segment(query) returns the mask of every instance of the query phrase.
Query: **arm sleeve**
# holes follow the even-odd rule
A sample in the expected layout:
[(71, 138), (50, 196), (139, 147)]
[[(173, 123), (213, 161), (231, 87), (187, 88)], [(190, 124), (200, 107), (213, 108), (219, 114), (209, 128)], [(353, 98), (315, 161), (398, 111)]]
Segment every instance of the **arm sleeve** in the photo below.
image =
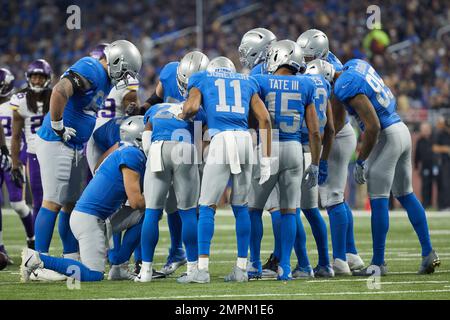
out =
[(75, 91), (79, 91), (83, 92), (89, 90), (92, 86), (97, 87), (98, 85), (97, 80), (101, 79), (101, 75), (98, 74), (99, 70), (95, 67), (94, 62), (88, 59), (94, 59), (86, 57), (79, 60), (66, 71), (62, 76), (67, 78), (71, 81)]

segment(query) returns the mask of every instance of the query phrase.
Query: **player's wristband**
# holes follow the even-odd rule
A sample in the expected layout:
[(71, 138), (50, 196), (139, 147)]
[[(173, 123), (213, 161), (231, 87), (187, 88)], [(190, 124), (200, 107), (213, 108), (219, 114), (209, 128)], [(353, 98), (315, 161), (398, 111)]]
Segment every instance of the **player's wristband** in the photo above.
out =
[(146, 103), (148, 103), (152, 106), (156, 104), (162, 103), (164, 100), (157, 95), (156, 92), (150, 97), (150, 98), (146, 100)]
[(52, 129), (54, 129), (56, 131), (60, 131), (64, 129), (64, 126), (62, 118), (61, 120), (57, 121), (51, 121), (51, 125)]

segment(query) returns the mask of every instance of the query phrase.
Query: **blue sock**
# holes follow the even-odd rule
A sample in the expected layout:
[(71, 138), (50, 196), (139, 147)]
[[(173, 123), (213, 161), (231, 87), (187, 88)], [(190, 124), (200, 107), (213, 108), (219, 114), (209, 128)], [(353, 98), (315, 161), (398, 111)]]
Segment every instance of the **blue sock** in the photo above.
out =
[(59, 213), (58, 229), (63, 246), (63, 254), (74, 253), (79, 251), (78, 241), (77, 241), (72, 232), (70, 228), (70, 214), (68, 214), (61, 210)]
[(241, 206), (236, 205), (232, 205), (232, 209), (235, 217), (235, 222), (237, 245), (238, 257), (245, 258), (248, 256), (249, 244), (250, 244), (251, 224), (250, 218), (247, 205)]
[(193, 262), (198, 260), (198, 253), (197, 220), (197, 207), (185, 210), (179, 210), (179, 214), (181, 218), (182, 222), (182, 237), (186, 250), (186, 254), (188, 262)]
[(389, 198), (380, 198), (378, 199), (370, 199), (371, 211), (371, 225), (372, 231), (373, 251), (373, 255), (372, 264), (378, 265), (382, 265), (384, 262), (385, 245), (387, 233), (389, 228)]
[(41, 207), (36, 218), (35, 223), (35, 249), (39, 252), (48, 253), (53, 233), (57, 215), (57, 212), (54, 212), (46, 208)]
[(280, 261), (281, 255), (281, 214), (280, 210), (276, 210), (271, 212), (272, 228), (274, 236), (274, 248), (273, 253), (274, 257), (278, 259), (278, 261)]
[(314, 208), (310, 209), (302, 209), (311, 227), (312, 232), (315, 240), (318, 252), (318, 265), (322, 266), (326, 266), (330, 264), (329, 260), (328, 249), (328, 244), (327, 227), (325, 222), (318, 208)]
[(351, 209), (348, 204), (345, 201), (344, 203), (347, 215), (347, 220), (348, 224), (347, 224), (346, 245), (346, 253), (357, 254), (357, 250), (355, 245), (354, 234), (353, 219), (353, 215)]
[(117, 260), (117, 255), (120, 250), (122, 238), (122, 233), (120, 232), (116, 233), (114, 233), (112, 237), (113, 241), (113, 245), (114, 247), (108, 250), (108, 260), (113, 264), (118, 264), (114, 262)]
[(142, 257), (142, 262), (153, 262), (154, 254), (155, 249), (159, 239), (159, 220), (162, 213), (162, 209), (145, 209), (145, 215), (142, 227), (141, 239)]
[(142, 250), (140, 242), (139, 242), (137, 247), (135, 248), (134, 253), (134, 261), (137, 262), (142, 261)]
[(115, 261), (111, 261), (112, 264), (118, 265), (124, 263), (129, 260), (133, 252), (140, 242), (141, 237), (141, 233), (143, 222), (143, 218), (140, 222), (131, 227), (125, 231), (121, 244), (117, 252), (115, 257)]
[(175, 212), (168, 214), (167, 213), (167, 218), (171, 243), (170, 253), (174, 255), (178, 254), (178, 250), (183, 248), (182, 243), (182, 221), (180, 217), (179, 211), (175, 211)]
[(290, 258), (293, 246), (295, 241), (297, 228), (295, 212), (291, 212), (293, 213), (281, 214), (281, 219), (280, 225), (281, 233), (280, 231), (281, 239), (281, 251), (280, 264), (285, 272), (290, 269)]
[(294, 244), (294, 250), (296, 254), (298, 262), (298, 265), (303, 268), (308, 267), (310, 264), (309, 259), (307, 254), (306, 243), (306, 234), (300, 215), (300, 208), (296, 209), (295, 217), (296, 227), (296, 232)]
[(331, 235), (332, 240), (333, 258), (336, 259), (340, 259), (346, 262), (346, 236), (348, 224), (347, 217), (347, 212), (344, 203), (342, 203), (326, 208), (329, 216)]
[(419, 202), (414, 193), (410, 193), (410, 194), (403, 196), (397, 198), (401, 204), (405, 209), (407, 211), (408, 217), (419, 239), (422, 249), (422, 256), (426, 256), (432, 251), (432, 247), (429, 232), (425, 211), (421, 203)]
[(100, 281), (102, 280), (104, 276), (103, 272), (91, 270), (80, 262), (72, 259), (52, 257), (44, 254), (40, 254), (40, 258), (44, 264), (44, 268), (52, 270), (65, 275), (69, 277), (73, 277), (78, 280), (87, 282)]
[(262, 216), (263, 210), (257, 209), (248, 210), (249, 212), (251, 223), (250, 247), (250, 262), (257, 262), (261, 260), (260, 255), (261, 242), (263, 237), (263, 225)]
[(214, 218), (215, 210), (208, 206), (201, 205), (199, 208), (198, 233), (198, 251), (199, 255), (210, 255), (210, 248), (211, 242), (214, 232)]

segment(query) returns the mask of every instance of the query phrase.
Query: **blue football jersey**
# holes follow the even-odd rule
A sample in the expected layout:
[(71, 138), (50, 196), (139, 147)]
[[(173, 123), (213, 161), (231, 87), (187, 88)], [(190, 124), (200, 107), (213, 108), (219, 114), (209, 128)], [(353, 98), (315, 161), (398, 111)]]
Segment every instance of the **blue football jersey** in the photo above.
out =
[(257, 75), (268, 74), (264, 67), (264, 63), (260, 63), (255, 66), (254, 66), (250, 72), (250, 75), (253, 76)]
[(76, 204), (75, 210), (96, 216), (102, 219), (106, 219), (110, 216), (126, 202), (127, 198), (121, 168), (126, 167), (139, 173), (141, 178), (141, 185), (142, 187), (146, 163), (146, 158), (144, 153), (136, 147), (129, 144), (124, 144), (112, 153), (103, 161)]
[(165, 67), (161, 70), (160, 77), (160, 81), (162, 85), (164, 90), (164, 94), (163, 101), (170, 103), (177, 103), (181, 102), (185, 100), (183, 96), (182, 96), (178, 87), (176, 78), (177, 74), (177, 69), (180, 62), (171, 62), (163, 66)]
[(147, 111), (144, 117), (144, 124), (151, 123), (153, 129), (151, 142), (158, 141), (183, 141), (189, 143), (193, 143), (194, 129), (196, 123), (200, 125), (200, 135), (203, 124), (206, 124), (206, 116), (204, 110), (201, 108), (194, 118), (187, 121), (176, 118), (174, 114), (168, 111), (169, 108), (175, 104), (162, 103), (153, 106)]
[(207, 122), (209, 133), (211, 137), (220, 132), (230, 130), (248, 130), (248, 115), (252, 96), (258, 93), (259, 87), (255, 79), (251, 76), (238, 73), (226, 72), (214, 72), (202, 71), (194, 74), (190, 77), (188, 85), (188, 91), (193, 87), (197, 88), (202, 94), (202, 105), (206, 113)]
[(270, 114), (272, 122), (272, 128), (278, 130), (278, 137), (279, 141), (289, 141), (291, 140), (300, 141), (302, 123), (304, 118), (306, 106), (314, 102), (315, 88), (315, 84), (311, 77), (299, 75), (295, 76), (269, 75), (259, 75), (254, 78), (258, 82), (260, 89), (259, 94), (266, 106)]
[[(112, 88), (111, 83), (106, 71), (97, 59), (90, 57), (85, 57), (79, 60), (66, 71), (63, 76), (72, 71), (86, 78), (91, 84), (91, 88), (85, 92), (76, 92), (69, 99), (65, 107), (63, 114), (63, 118), (64, 126), (76, 129), (76, 136), (71, 138), (67, 143), (71, 147), (79, 149), (83, 149), (83, 144), (88, 141), (95, 126), (96, 118), (96, 112), (103, 106), (104, 98), (106, 98)], [(43, 140), (52, 141), (60, 141), (61, 139), (53, 130), (51, 126), (50, 111), (45, 117), (42, 126), (37, 133)]]
[[(331, 86), (329, 82), (321, 75), (307, 75), (314, 81), (316, 88), (315, 96), (314, 101), (315, 106), (317, 115), (319, 120), (319, 125), (321, 134), (323, 134), (327, 121), (327, 114), (326, 114), (328, 102), (331, 96)], [(303, 145), (309, 144), (309, 132), (305, 121), (303, 121), (302, 128), (301, 137), (301, 141)]]
[(343, 65), (339, 59), (330, 51), (328, 54), (326, 61), (333, 65), (334, 69), (339, 72), (342, 71), (343, 67)]
[(334, 92), (337, 98), (346, 106), (348, 113), (356, 118), (360, 124), (361, 129), (365, 130), (363, 125), (354, 109), (348, 104), (348, 100), (359, 94), (366, 95), (372, 104), (375, 110), (380, 122), (381, 129), (384, 129), (395, 123), (402, 121), (396, 111), (396, 100), (391, 91), (384, 83), (382, 79), (370, 64), (365, 61), (358, 59), (352, 59), (344, 65), (343, 73), (339, 77), (335, 83), (334, 88)]
[(93, 137), (96, 144), (104, 153), (115, 144), (120, 141), (120, 126), (124, 119), (128, 118), (127, 116), (125, 117), (120, 117), (111, 119), (96, 129), (93, 134)]

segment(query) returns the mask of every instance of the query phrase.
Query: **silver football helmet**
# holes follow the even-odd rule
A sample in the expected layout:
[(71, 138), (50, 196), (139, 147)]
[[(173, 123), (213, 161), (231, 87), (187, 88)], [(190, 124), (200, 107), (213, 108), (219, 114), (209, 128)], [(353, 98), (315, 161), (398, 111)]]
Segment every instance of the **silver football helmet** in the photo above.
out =
[(307, 68), (306, 69), (305, 74), (319, 74), (323, 76), (328, 82), (333, 83), (334, 80), (335, 70), (332, 64), (331, 64), (326, 61), (319, 59), (315, 59), (307, 64)]
[(329, 51), (329, 42), (327, 36), (322, 31), (315, 29), (309, 29), (301, 34), (298, 38), (297, 41), (304, 53), (305, 59), (309, 60), (318, 59), (326, 59), (328, 55)]
[(287, 66), (297, 73), (303, 73), (306, 68), (306, 64), (304, 58), (303, 53), (300, 47), (296, 42), (289, 40), (282, 40), (274, 43), (270, 46), (265, 68), (270, 73), (276, 72), (279, 68), (283, 66)]
[(244, 68), (245, 67), (251, 69), (258, 64), (265, 61), (267, 53), (269, 47), (272, 42), (276, 41), (276, 37), (270, 30), (263, 28), (255, 28), (245, 33), (242, 39), (238, 50), (239, 50), (240, 61)]
[(183, 57), (179, 63), (177, 70), (177, 84), (180, 92), (184, 98), (185, 94), (186, 96), (189, 77), (194, 73), (200, 71), (205, 71), (209, 63), (209, 59), (206, 55), (199, 51), (193, 51), (188, 53)]
[(224, 56), (220, 56), (215, 58), (210, 61), (207, 67), (207, 71), (209, 72), (220, 71), (231, 72), (235, 73), (236, 69), (233, 62), (228, 58)]
[[(140, 71), (142, 64), (142, 58), (140, 53), (134, 44), (126, 40), (117, 40), (107, 46), (104, 50), (108, 68), (108, 74), (111, 79), (112, 84), (116, 86), (117, 89), (121, 89), (128, 86), (128, 75), (136, 79), (139, 71)], [(118, 84), (121, 80), (122, 82), (119, 88)]]
[(120, 126), (120, 137), (121, 141), (127, 142), (132, 144), (142, 149), (142, 134), (145, 128), (144, 121), (143, 122), (144, 116), (132, 116), (123, 120)]

